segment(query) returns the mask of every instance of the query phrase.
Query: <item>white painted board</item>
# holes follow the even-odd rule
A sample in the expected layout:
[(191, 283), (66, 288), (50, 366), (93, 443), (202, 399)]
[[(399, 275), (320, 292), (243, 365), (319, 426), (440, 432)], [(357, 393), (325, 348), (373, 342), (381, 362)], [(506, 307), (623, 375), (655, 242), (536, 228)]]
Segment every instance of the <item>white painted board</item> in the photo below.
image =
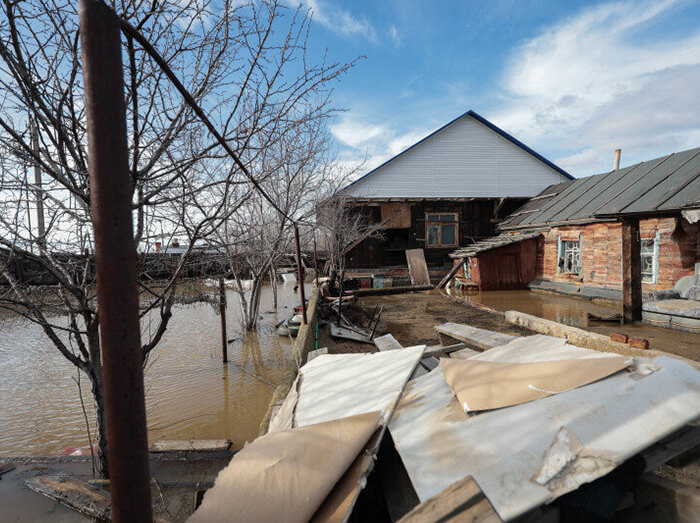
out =
[(298, 398), (294, 415), (294, 426), (304, 426), (374, 411), (384, 411), (388, 416), (397, 402), (409, 378), (425, 350), (425, 344), (400, 350), (372, 353), (342, 354), (323, 355), (318, 356), (300, 369), (300, 384), (298, 390)]

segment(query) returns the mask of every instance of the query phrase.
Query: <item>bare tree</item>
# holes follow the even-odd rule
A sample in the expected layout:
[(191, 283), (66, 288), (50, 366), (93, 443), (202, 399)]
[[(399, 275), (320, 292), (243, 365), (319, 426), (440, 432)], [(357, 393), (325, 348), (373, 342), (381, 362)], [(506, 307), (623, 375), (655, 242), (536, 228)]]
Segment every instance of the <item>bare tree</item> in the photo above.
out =
[(319, 204), (316, 217), (318, 225), (318, 230), (324, 249), (327, 253), (330, 270), (335, 271), (343, 277), (346, 265), (346, 255), (349, 249), (364, 239), (375, 238), (380, 240), (384, 238), (384, 229), (382, 223), (370, 223), (365, 215), (359, 211), (353, 200), (342, 194), (341, 190), (337, 190)]
[[(271, 151), (297, 133), (332, 114), (329, 85), (352, 65), (315, 60), (306, 51), (309, 21), (307, 11), (289, 9), (272, 0), (242, 4), (226, 0), (165, 0), (157, 1), (126, 0), (111, 3), (117, 13), (158, 50), (163, 63), (157, 63), (127, 32), (123, 39), (125, 85), (134, 225), (134, 245), (147, 253), (163, 222), (169, 231), (185, 231), (188, 245), (165, 279), (149, 284), (150, 257), (140, 255), (141, 309), (144, 362), (166, 331), (172, 312), (179, 276), (185, 271), (198, 243), (216, 235), (242, 207), (263, 209), (242, 170), (205, 130), (191, 102), (203, 108), (229, 147), (261, 184), (280, 171), (269, 167)], [(38, 323), (59, 352), (89, 378), (95, 405), (101, 474), (108, 477), (103, 406), (102, 370), (98, 332), (99, 316), (96, 299), (83, 89), (76, 1), (18, 2), (3, 0), (0, 24), (0, 198), (0, 274), (8, 285), (0, 289), (0, 305)], [(41, 232), (31, 223), (33, 194), (38, 192), (46, 219)], [(177, 76), (193, 98), (187, 102), (164, 73), (164, 66)], [(42, 185), (33, 182), (27, 170), (36, 166), (43, 176)], [(27, 272), (32, 266), (41, 277), (33, 282)], [(31, 119), (37, 132), (29, 133)], [(39, 288), (35, 283), (52, 283)]]

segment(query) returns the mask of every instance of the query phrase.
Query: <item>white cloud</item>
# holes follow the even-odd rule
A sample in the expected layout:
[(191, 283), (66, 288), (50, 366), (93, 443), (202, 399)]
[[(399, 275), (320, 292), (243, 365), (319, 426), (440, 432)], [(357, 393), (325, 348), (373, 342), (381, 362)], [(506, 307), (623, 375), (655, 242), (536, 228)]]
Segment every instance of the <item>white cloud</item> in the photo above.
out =
[(369, 41), (374, 42), (378, 41), (377, 32), (373, 25), (366, 18), (357, 18), (348, 11), (336, 5), (329, 3), (322, 3), (318, 0), (287, 0), (287, 3), (294, 6), (306, 6), (312, 14), (312, 20), (335, 32), (345, 35), (353, 35), (358, 34), (363, 36)]
[(387, 128), (381, 125), (364, 122), (363, 120), (353, 117), (345, 117), (332, 127), (332, 132), (335, 137), (343, 143), (353, 148), (357, 148), (371, 140), (375, 140), (379, 138), (388, 136), (389, 132)]
[(503, 75), (504, 99), (499, 110), (489, 115), (493, 120), (536, 149), (543, 146), (573, 153), (554, 161), (577, 175), (599, 173), (611, 168), (613, 149), (623, 147), (623, 166), (626, 158), (637, 161), (700, 144), (689, 143), (688, 136), (697, 136), (700, 129), (700, 115), (695, 109), (700, 103), (700, 31), (680, 37), (669, 31), (652, 42), (641, 39), (640, 35), (679, 3), (675, 1), (650, 3), (629, 1), (604, 4), (582, 11), (578, 15), (544, 31), (515, 50)]
[(396, 48), (400, 47), (401, 43), (401, 36), (396, 26), (392, 24), (393, 25), (390, 25), (388, 30), (389, 34), (390, 37)]

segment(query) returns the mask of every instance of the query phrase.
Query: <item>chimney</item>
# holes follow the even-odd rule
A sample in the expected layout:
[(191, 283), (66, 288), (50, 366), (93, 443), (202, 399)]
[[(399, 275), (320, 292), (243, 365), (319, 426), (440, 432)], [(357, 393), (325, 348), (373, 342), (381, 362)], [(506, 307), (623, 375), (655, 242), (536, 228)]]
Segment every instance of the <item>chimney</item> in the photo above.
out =
[(620, 166), (621, 149), (617, 149), (615, 150), (614, 163), (614, 169), (612, 170), (618, 170)]

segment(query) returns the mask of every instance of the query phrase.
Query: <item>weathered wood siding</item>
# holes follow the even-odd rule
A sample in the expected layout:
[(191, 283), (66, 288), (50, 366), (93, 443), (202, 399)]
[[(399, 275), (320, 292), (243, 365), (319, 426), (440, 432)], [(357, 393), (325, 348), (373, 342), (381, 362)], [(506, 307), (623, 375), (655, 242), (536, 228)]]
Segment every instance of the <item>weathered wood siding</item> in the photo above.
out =
[(392, 198), (525, 197), (532, 197), (550, 185), (566, 181), (566, 177), (542, 161), (469, 115), (465, 115), (369, 174), (344, 190), (345, 195), (352, 197)]
[[(403, 205), (410, 213), (410, 227), (403, 229), (385, 229), (385, 239), (381, 241), (376, 239), (365, 240), (349, 251), (347, 261), (349, 267), (358, 268), (368, 268), (385, 266), (406, 265), (405, 249), (424, 248), (427, 265), (434, 266), (452, 265), (448, 255), (456, 247), (438, 248), (426, 246), (426, 213), (459, 213), (459, 246), (465, 246), (475, 240), (493, 235), (495, 224), (492, 220), (498, 200), (477, 200), (468, 202), (428, 201), (392, 203), (392, 205)], [(364, 214), (371, 223), (378, 223), (383, 219), (380, 204), (359, 206), (356, 211)], [(505, 216), (520, 204), (521, 199), (507, 200), (499, 209), (498, 216)]]
[[(580, 226), (569, 226), (557, 227), (544, 234), (544, 240), (537, 254), (537, 266), (536, 277), (552, 281), (580, 283), (606, 287), (622, 288), (621, 277), (621, 225), (618, 221), (608, 223), (597, 223)], [(694, 274), (694, 264), (700, 260), (700, 231), (697, 224), (693, 225), (678, 217), (660, 217), (640, 220), (640, 234), (642, 239), (654, 238), (658, 232), (659, 237), (658, 258), (658, 274), (656, 283), (643, 283), (643, 291), (671, 288), (681, 277)], [(579, 275), (557, 273), (557, 238), (576, 240), (580, 235), (582, 243), (582, 271)]]

